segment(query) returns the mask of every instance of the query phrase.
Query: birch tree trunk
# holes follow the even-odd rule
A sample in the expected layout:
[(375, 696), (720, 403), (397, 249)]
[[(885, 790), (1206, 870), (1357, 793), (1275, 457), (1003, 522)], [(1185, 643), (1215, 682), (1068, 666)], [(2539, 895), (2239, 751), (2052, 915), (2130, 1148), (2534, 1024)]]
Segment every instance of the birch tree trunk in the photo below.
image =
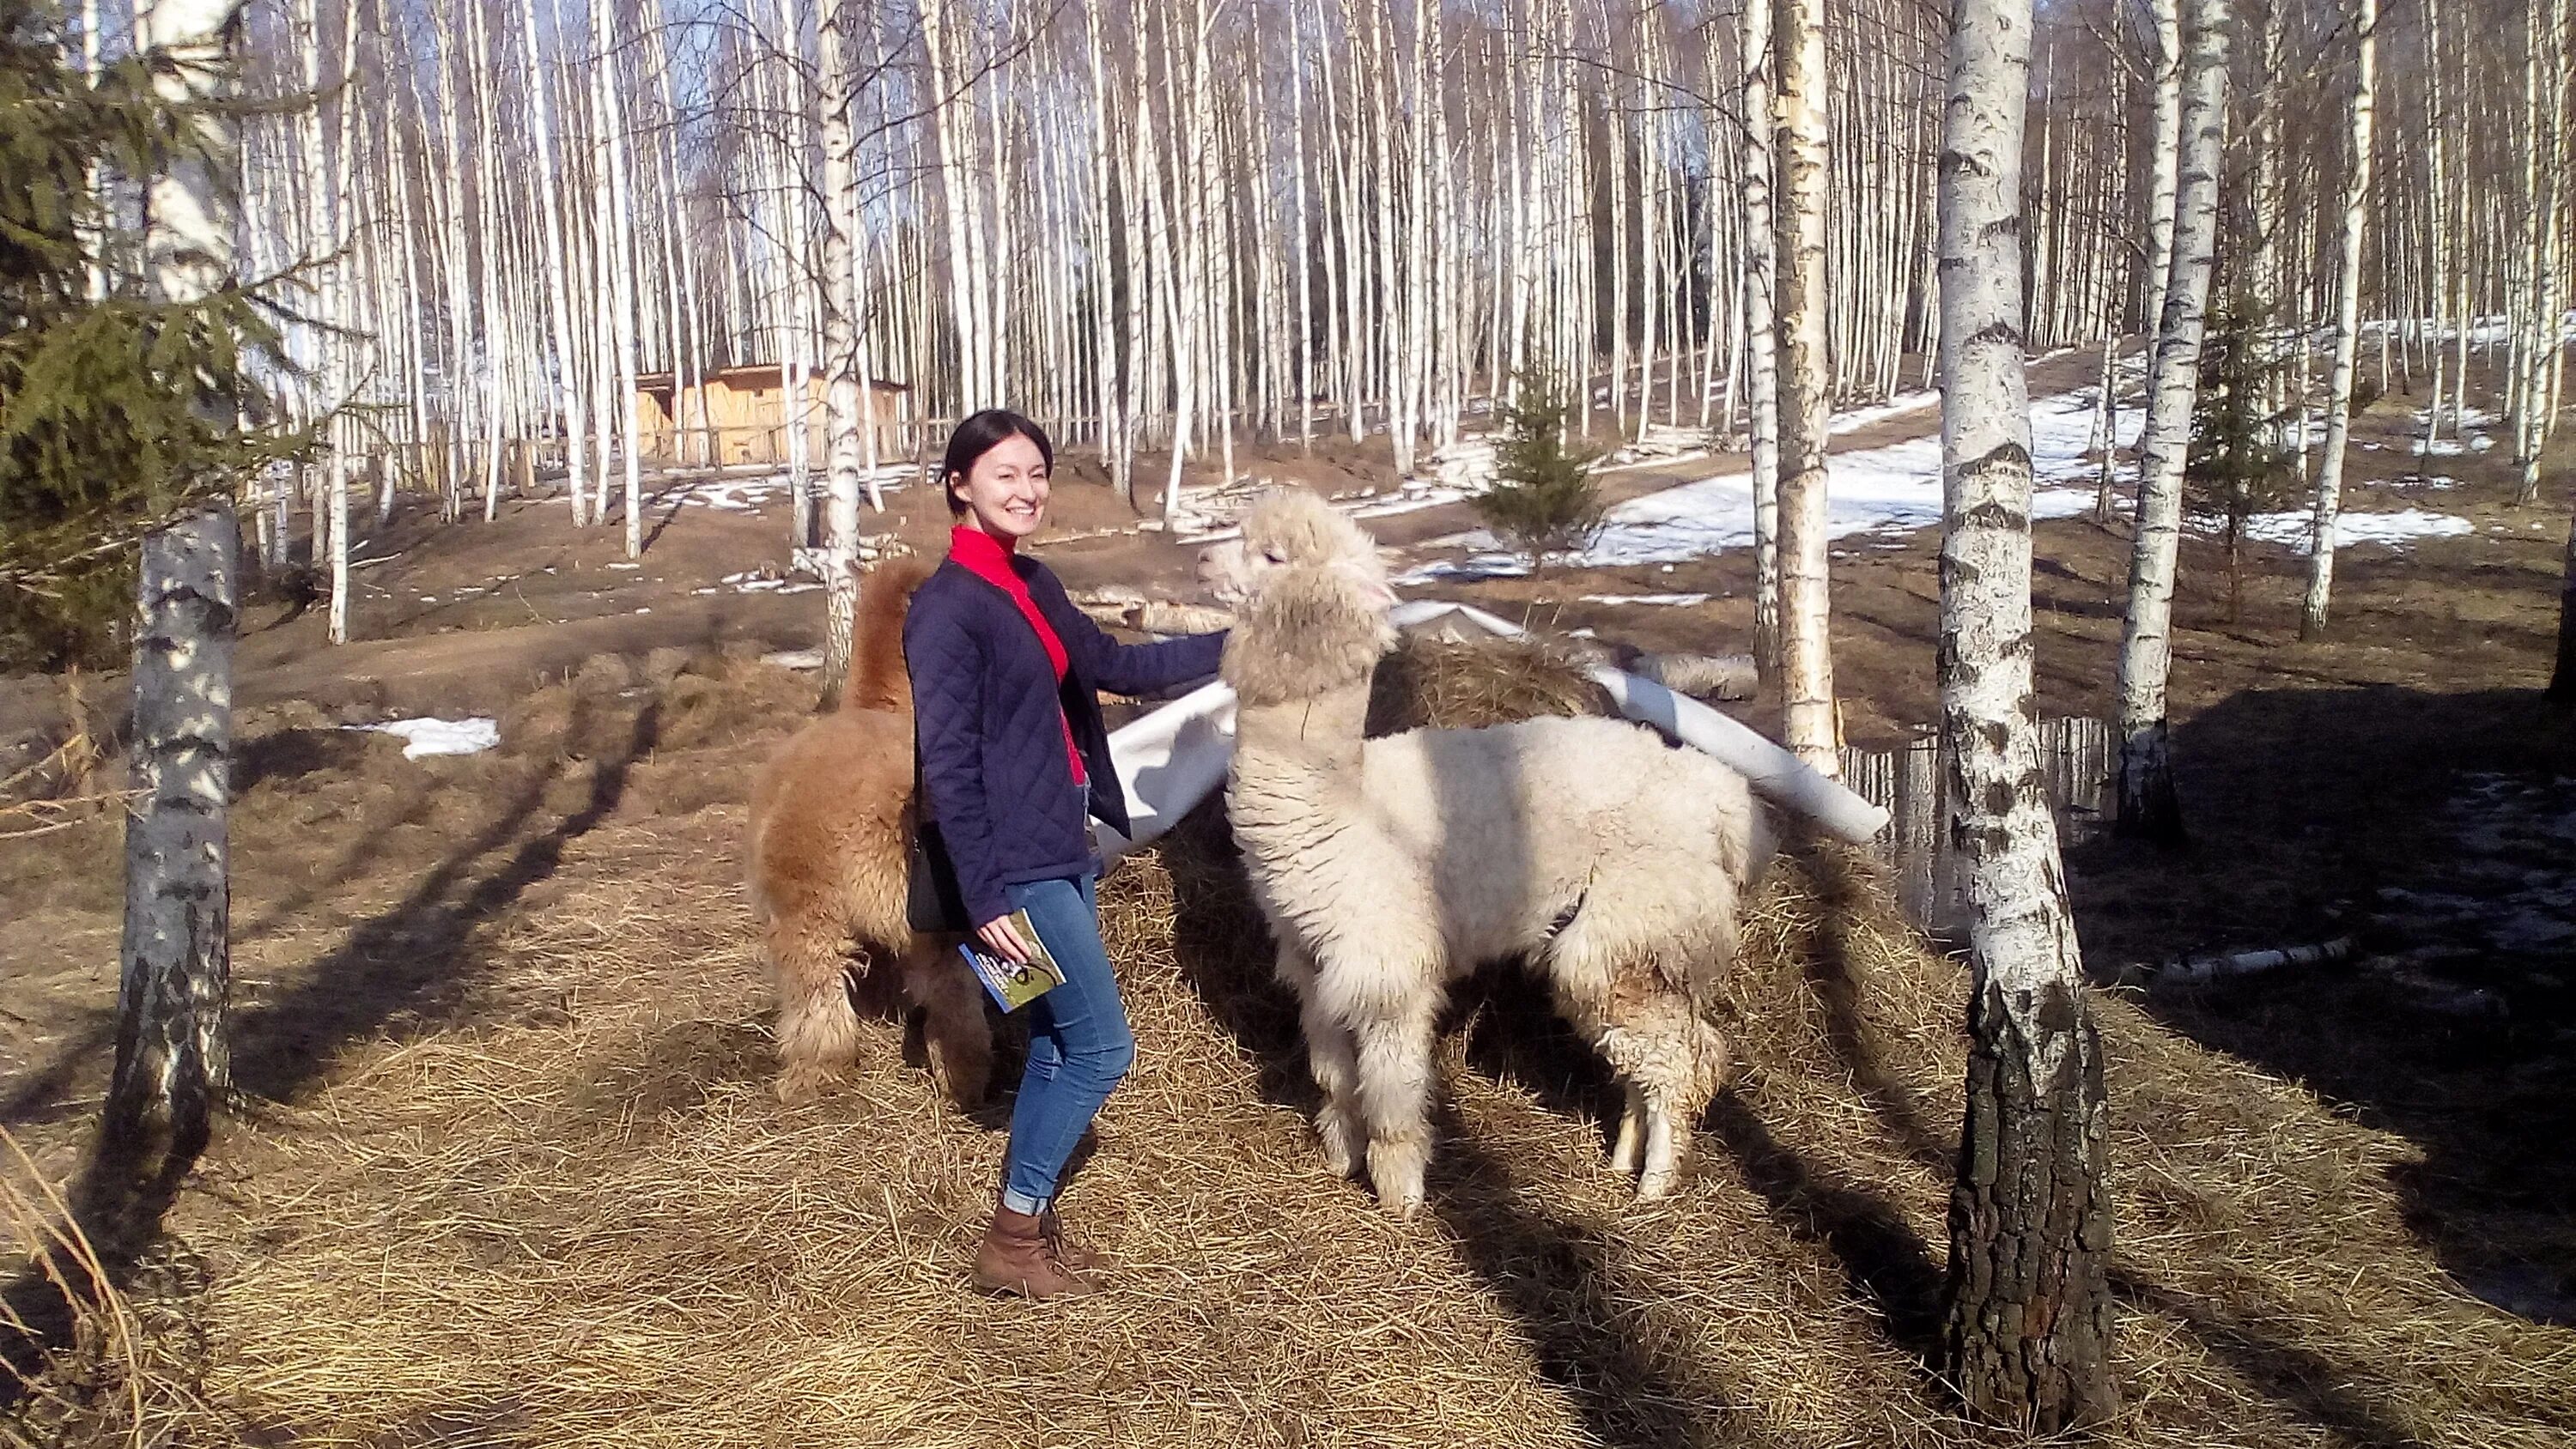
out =
[(2181, 134), (2182, 42), (2180, 0), (2148, 0), (2156, 52), (2147, 222), (2149, 235), (2148, 288), (2142, 301), (2151, 327), (2161, 327), (2165, 292), (2170, 280)]
[(556, 157), (536, 14), (537, 0), (522, 0), (523, 35), (527, 50), (528, 96), (536, 129), (536, 145), (549, 306), (554, 348), (553, 367), (540, 377), (545, 393), (561, 406), (570, 498), (575, 525), (590, 523), (583, 445), (583, 414), (579, 389), (571, 376), (573, 347)]
[(857, 370), (860, 307), (855, 266), (858, 190), (851, 116), (857, 70), (846, 35), (849, 18), (844, 0), (827, 0), (818, 30), (823, 168), (826, 384), (827, 388), (826, 644), (821, 683), (823, 709), (836, 709), (848, 675), (857, 594), (856, 549), (862, 481), (863, 380)]
[(2182, 828), (2172, 780), (2167, 727), (2167, 689), (2171, 660), (2171, 607), (2181, 519), (2181, 479), (2195, 397), (2208, 286), (2214, 269), (2231, 23), (2227, 0), (2192, 0), (2192, 30), (2184, 83), (2181, 162), (2178, 177), (2173, 263), (2153, 363), (2119, 674), (2117, 730), (2121, 740), (2118, 829), (2124, 834), (2168, 842), (2180, 840)]
[(344, 644), (350, 639), (349, 620), (351, 573), (349, 524), (350, 514), (350, 460), (346, 452), (336, 446), (328, 463), (327, 506), (331, 587), (328, 611), (328, 637), (333, 644)]
[(611, 286), (607, 300), (613, 314), (616, 358), (611, 396), (623, 466), (623, 543), (627, 559), (639, 558), (643, 548), (640, 487), (641, 441), (637, 411), (639, 270), (633, 220), (633, 181), (623, 101), (624, 78), (617, 73), (619, 50), (610, 27), (615, 8), (609, 5), (597, 11), (601, 52), (597, 58), (601, 125), (606, 134), (610, 209)]
[(1777, 328), (1781, 353), (1778, 383), (1783, 743), (1804, 762), (1831, 777), (1839, 772), (1839, 744), (1831, 666), (1826, 454), (1829, 440), (1829, 365), (1827, 353), (1826, 230), (1828, 175), (1824, 17), (1822, 0), (1777, 0), (1782, 181)]
[[(217, 503), (145, 537), (140, 571), (131, 756), (140, 799), (128, 814), (115, 1059), (103, 1123), (108, 1142), (130, 1145), (162, 1130), (183, 1153), (201, 1145), (230, 1082), (227, 1013), (229, 962), (227, 808), (230, 786), (232, 661), (237, 601), (238, 527), (229, 503)], [(235, 123), (219, 105), (235, 88), (231, 0), (159, 0), (143, 19), (143, 44), (161, 49), (173, 63), (153, 83), (166, 102), (187, 106), (198, 149), (149, 182), (147, 247), (155, 291), (166, 301), (194, 302), (231, 280), (240, 222), (229, 179), (237, 174)]]
[(1744, 131), (1742, 192), (1745, 220), (1744, 324), (1748, 355), (1749, 425), (1755, 532), (1754, 655), (1761, 672), (1774, 684), (1780, 679), (1779, 414), (1777, 339), (1773, 311), (1778, 236), (1770, 192), (1776, 175), (1770, 75), (1773, 66), (1772, 5), (1769, 0), (1747, 0), (1741, 15)]
[(2085, 1004), (2080, 957), (2038, 754), (2032, 692), (2031, 436), (2024, 374), (2020, 191), (2032, 0), (1954, 0), (1945, 138), (1940, 163), (1940, 355), (1944, 500), (1939, 671), (1951, 838), (1968, 850), (1971, 968), (1967, 1107), (1950, 1210), (1950, 1263), (1942, 1345), (1945, 1374), (1977, 1417), (2045, 1436), (2116, 1412), (2109, 1360), (2112, 1209), (2105, 1158), (2109, 1126), (2101, 1045)]
[(2344, 467), (2357, 346), (2364, 232), (2370, 192), (2375, 92), (2377, 0), (2354, 0), (2356, 68), (2349, 114), (2350, 161), (2344, 193), (2337, 289), (2337, 317), (2324, 446), (2312, 517), (2310, 576), (2303, 604), (2300, 637), (2311, 643), (2324, 638), (2333, 579), (2335, 534)]
[[(237, 525), (229, 507), (217, 506), (149, 535), (144, 541), (134, 683), (133, 784), (143, 795), (128, 814), (116, 1057), (106, 1104), (105, 1130), (110, 1141), (137, 1142), (145, 1132), (165, 1131), (178, 1144), (203, 1143), (213, 1110), (228, 1090), (229, 925), (227, 804), (230, 787), (232, 660), (237, 598)], [(225, 0), (202, 6), (162, 0), (152, 24), (161, 32), (171, 11), (226, 9)]]

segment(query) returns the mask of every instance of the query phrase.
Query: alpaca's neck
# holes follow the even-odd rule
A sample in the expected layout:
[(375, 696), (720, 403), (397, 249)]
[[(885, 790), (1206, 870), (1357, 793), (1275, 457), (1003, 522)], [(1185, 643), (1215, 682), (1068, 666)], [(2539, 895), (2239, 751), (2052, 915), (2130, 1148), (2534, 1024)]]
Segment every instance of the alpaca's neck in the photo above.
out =
[(1238, 712), (1235, 778), (1261, 786), (1280, 786), (1296, 782), (1311, 786), (1336, 777), (1356, 786), (1369, 696), (1367, 681), (1280, 703), (1242, 706)]

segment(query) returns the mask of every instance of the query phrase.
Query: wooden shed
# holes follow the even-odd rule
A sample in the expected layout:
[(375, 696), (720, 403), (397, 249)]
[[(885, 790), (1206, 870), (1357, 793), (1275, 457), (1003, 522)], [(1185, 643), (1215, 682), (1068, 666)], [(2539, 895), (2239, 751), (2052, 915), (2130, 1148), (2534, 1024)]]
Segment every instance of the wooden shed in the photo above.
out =
[[(749, 465), (783, 463), (788, 455), (788, 428), (800, 413), (807, 431), (808, 461), (818, 469), (823, 465), (827, 439), (827, 385), (821, 374), (807, 373), (802, 407), (792, 405), (783, 366), (759, 363), (714, 370), (685, 385), (669, 371), (639, 376), (635, 401), (639, 433), (646, 455), (667, 463), (690, 465)], [(909, 386), (880, 378), (867, 380), (865, 401), (880, 461), (909, 455), (912, 412)]]

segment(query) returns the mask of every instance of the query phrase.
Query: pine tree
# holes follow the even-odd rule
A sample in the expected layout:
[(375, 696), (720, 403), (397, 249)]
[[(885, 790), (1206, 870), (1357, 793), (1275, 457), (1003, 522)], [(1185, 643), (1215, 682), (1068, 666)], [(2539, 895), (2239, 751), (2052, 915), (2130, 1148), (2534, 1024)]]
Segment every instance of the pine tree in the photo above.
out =
[(1546, 375), (1525, 374), (1501, 409), (1503, 434), (1497, 445), (1497, 482), (1472, 501), (1477, 513), (1506, 544), (1529, 558), (1534, 570), (1544, 566), (1549, 555), (1577, 552), (1589, 546), (1601, 531), (1607, 510), (1592, 471), (1600, 452), (1566, 442), (1573, 406), (1558, 383)]
[[(120, 231), (88, 180), (92, 174), (139, 179), (168, 173), (199, 146), (192, 120), (205, 103), (167, 98), (154, 85), (189, 64), (147, 52), (104, 66), (93, 81), (72, 65), (62, 12), (46, 0), (0, 0), (0, 671), (116, 666), (130, 641), (139, 539), (153, 526), (229, 489), (290, 440), (241, 425), (266, 411), (260, 373), (274, 364), (275, 331), (250, 293), (228, 281), (200, 299), (163, 300), (154, 289), (141, 233)], [(103, 297), (90, 295), (93, 261), (108, 282)]]
[(2286, 367), (2277, 354), (2261, 345), (2261, 328), (2251, 304), (2240, 299), (2211, 312), (2199, 360), (2198, 391), (2183, 479), (2185, 507), (2192, 513), (2219, 522), (2228, 555), (2230, 623), (2241, 614), (2244, 539), (2248, 523), (2255, 515), (2289, 507), (2299, 500), (2300, 480), (2293, 455), (2279, 443), (2286, 415), (2266, 410), (2275, 379)]

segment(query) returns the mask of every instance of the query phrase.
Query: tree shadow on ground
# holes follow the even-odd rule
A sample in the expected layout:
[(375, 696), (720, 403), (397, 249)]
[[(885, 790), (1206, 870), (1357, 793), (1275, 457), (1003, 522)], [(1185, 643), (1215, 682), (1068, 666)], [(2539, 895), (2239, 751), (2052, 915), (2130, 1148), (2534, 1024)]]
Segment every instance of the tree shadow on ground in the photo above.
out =
[(1521, 1324), (1541, 1375), (1579, 1408), (1589, 1442), (1620, 1449), (1745, 1443), (1747, 1427), (1731, 1423), (1730, 1394), (1711, 1398), (1704, 1386), (1715, 1373), (1711, 1365), (1690, 1365), (1686, 1374), (1665, 1360), (1670, 1355), (1647, 1346), (1665, 1336), (1645, 1332), (1642, 1305), (1652, 1297), (1629, 1284), (1615, 1262), (1616, 1246), (1600, 1227), (1551, 1210), (1521, 1188), (1504, 1161), (1458, 1131), (1454, 1118), (1443, 1112), (1436, 1121), (1441, 1148), (1431, 1167), (1429, 1208), (1456, 1241), (1463, 1258)]
[(661, 705), (657, 698), (638, 711), (619, 752), (592, 763), (588, 794), (578, 809), (487, 867), (488, 858), (505, 847), (542, 808), (551, 774), (531, 779), (497, 820), (431, 870), (401, 902), (352, 930), (342, 945), (299, 973), (296, 985), (241, 1016), (234, 1032), (234, 1080), (238, 1092), (282, 1101), (317, 1077), (332, 1050), (377, 1033), (401, 1019), (438, 1021), (463, 1006), (480, 972), (474, 940), (480, 929), (504, 915), (530, 887), (554, 874), (568, 846), (615, 813), (633, 766), (656, 747)]
[[(2455, 807), (2484, 778), (2545, 784), (2576, 774), (2576, 735), (2527, 692), (2438, 693), (2384, 687), (2247, 690), (2196, 716), (2174, 733), (2177, 781), (2193, 846), (2167, 853), (2105, 841), (2069, 854), (2078, 923), (2095, 973), (2193, 950), (2281, 946), (2355, 935), (2360, 965), (2282, 970), (2144, 998), (2143, 1006), (2169, 1028), (2312, 1090), (2360, 1119), (2417, 1143), (2422, 1160), (2393, 1170), (2417, 1230), (2465, 1290), (2536, 1321), (2576, 1322), (2576, 1240), (2565, 1211), (2576, 1198), (2576, 1161), (2557, 1147), (2576, 1137), (2576, 940), (2523, 949), (2478, 939), (2479, 919), (2508, 926), (2519, 906), (2480, 899), (2500, 878), (2467, 860)], [(2576, 852), (2523, 861), (2531, 879), (2576, 892)], [(2457, 898), (2452, 918), (2420, 911), (2390, 889)], [(2405, 966), (2428, 948), (2442, 952), (2436, 967)]]
[(1859, 850), (1827, 845), (1806, 851), (1801, 859), (1813, 891), (1818, 923), (1800, 963), (1804, 977), (1822, 1007), (1827, 1040), (1887, 1138), (1915, 1161), (1946, 1171), (1953, 1166), (1958, 1142), (1957, 1127), (1936, 1127), (1922, 1103), (1890, 1065), (1873, 1038), (1861, 1000), (1860, 932), (1870, 923), (1895, 919), (1882, 867)]
[(1737, 1095), (1729, 1092), (1713, 1105), (1708, 1127), (1738, 1162), (1745, 1185), (1764, 1201), (1773, 1217), (1792, 1238), (1822, 1244), (1843, 1267), (1852, 1296), (1878, 1310), (1891, 1339), (1931, 1369), (1936, 1365), (1945, 1271), (1932, 1252), (1896, 1210), (1879, 1197), (1820, 1168), (1775, 1137), (1759, 1116)]
[(2358, 1375), (2350, 1368), (2266, 1334), (2260, 1328), (2223, 1317), (2207, 1302), (2168, 1289), (2117, 1265), (2110, 1274), (2113, 1294), (2138, 1308), (2174, 1318), (2210, 1354), (2269, 1397), (2361, 1449), (2414, 1449), (2423, 1442), (2419, 1437), (2390, 1424), (2353, 1389)]
[[(531, 886), (555, 873), (567, 846), (615, 812), (632, 766), (651, 752), (658, 736), (659, 701), (638, 711), (618, 753), (593, 763), (588, 795), (579, 809), (486, 866), (538, 814), (554, 772), (535, 774), (493, 823), (431, 870), (400, 903), (355, 928), (343, 943), (300, 973), (296, 986), (234, 1017), (232, 1073), (235, 1097), (286, 1101), (317, 1078), (333, 1052), (404, 1019), (423, 1025), (447, 1019), (469, 1003), (481, 963), (473, 941), (479, 930), (508, 911)], [(93, 1140), (68, 1199), (73, 1224), (90, 1245), (110, 1285), (123, 1289), (161, 1240), (162, 1222), (209, 1140), (203, 1134), (170, 1140)], [(75, 1342), (82, 1315), (57, 1278), (82, 1279), (59, 1262), (30, 1264), (0, 1290), (0, 1302), (22, 1327), (0, 1326), (0, 1359), (17, 1372), (0, 1372), (0, 1409), (31, 1388), (34, 1366)], [(20, 1112), (38, 1082), (12, 1095), (7, 1108)]]

